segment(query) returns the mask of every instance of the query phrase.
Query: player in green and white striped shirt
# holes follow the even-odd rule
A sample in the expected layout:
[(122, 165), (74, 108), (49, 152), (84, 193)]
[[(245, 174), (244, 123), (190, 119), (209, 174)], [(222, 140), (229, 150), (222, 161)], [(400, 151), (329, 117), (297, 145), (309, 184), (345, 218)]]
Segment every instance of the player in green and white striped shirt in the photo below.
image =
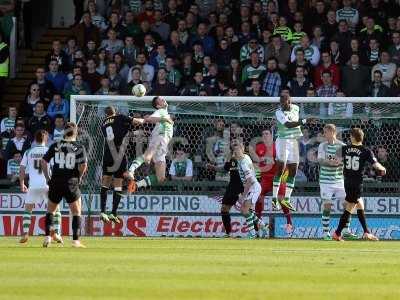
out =
[[(134, 118), (132, 122), (139, 124), (149, 123), (156, 124), (151, 134), (148, 146), (144, 154), (135, 159), (129, 169), (126, 175), (128, 179), (128, 192), (134, 192), (138, 188), (151, 186), (158, 183), (162, 183), (165, 181), (166, 167), (166, 155), (168, 151), (168, 145), (173, 135), (173, 122), (167, 110), (168, 105), (165, 99), (160, 96), (155, 96), (152, 101), (152, 105), (156, 110), (153, 114), (142, 119)], [(155, 165), (155, 169), (156, 173), (145, 177), (136, 184), (134, 180), (134, 172), (144, 163), (150, 164), (152, 160)]]
[[(344, 143), (336, 139), (336, 126), (333, 124), (327, 124), (324, 128), (324, 136), (327, 141), (320, 144), (318, 150), (318, 161), (320, 165), (320, 171), (319, 178), (321, 198), (323, 202), (322, 222), (323, 230), (323, 240), (332, 240), (329, 230), (330, 220), (330, 213), (332, 205), (332, 201), (334, 198), (344, 200), (346, 195), (344, 187), (343, 166), (341, 150)], [(349, 232), (349, 227), (350, 219), (346, 226), (346, 230), (345, 234), (348, 239), (354, 239), (354, 235)]]
[(281, 178), (286, 165), (289, 172), (286, 182), (285, 198), (281, 200), (281, 204), (291, 210), (295, 210), (290, 200), (291, 195), (294, 188), (295, 178), (297, 171), (299, 160), (299, 145), (298, 140), (302, 135), (301, 126), (313, 120), (311, 119), (304, 119), (300, 120), (299, 112), (300, 110), (298, 106), (291, 103), (291, 97), (287, 94), (283, 94), (280, 98), (280, 108), (275, 112), (277, 123), (276, 155), (277, 170), (273, 182), (273, 195), (272, 204), (274, 208), (279, 209), (278, 197), (278, 193), (281, 182)]
[(249, 230), (248, 237), (253, 240), (256, 236), (255, 228), (254, 227), (254, 222), (258, 225), (261, 230), (261, 237), (265, 237), (267, 234), (267, 229), (265, 224), (255, 215), (254, 210), (254, 206), (256, 203), (261, 192), (261, 186), (256, 177), (255, 171), (253, 163), (251, 159), (248, 155), (244, 153), (244, 148), (243, 144), (238, 141), (234, 141), (232, 144), (232, 148), (234, 156), (237, 160), (238, 164), (238, 170), (241, 181), (242, 181), (244, 190), (240, 197), (241, 209), (242, 214), (246, 219), (246, 224)]

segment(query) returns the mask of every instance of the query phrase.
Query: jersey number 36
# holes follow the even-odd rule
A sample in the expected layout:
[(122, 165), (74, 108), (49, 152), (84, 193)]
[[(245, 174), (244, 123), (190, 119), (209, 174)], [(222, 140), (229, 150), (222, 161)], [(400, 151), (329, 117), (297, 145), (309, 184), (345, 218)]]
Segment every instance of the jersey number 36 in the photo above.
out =
[(359, 157), (357, 156), (345, 156), (346, 163), (345, 168), (349, 170), (358, 171), (359, 169)]

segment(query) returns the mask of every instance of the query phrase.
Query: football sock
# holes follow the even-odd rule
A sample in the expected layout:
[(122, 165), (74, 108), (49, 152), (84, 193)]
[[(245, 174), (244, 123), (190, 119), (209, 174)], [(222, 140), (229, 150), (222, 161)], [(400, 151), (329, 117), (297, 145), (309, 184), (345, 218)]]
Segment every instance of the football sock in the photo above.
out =
[(54, 219), (54, 230), (56, 234), (61, 234), (61, 213), (59, 209), (55, 212), (54, 216), (53, 221)]
[(45, 221), (45, 235), (48, 236), (50, 235), (50, 231), (53, 225), (53, 221), (54, 215), (51, 213), (47, 212), (46, 214)]
[(345, 210), (340, 218), (338, 226), (336, 230), (336, 233), (339, 237), (341, 234), (343, 229), (348, 221), (349, 217), (352, 214), (346, 210)]
[(295, 182), (295, 178), (293, 177), (288, 177), (286, 183), (285, 198), (290, 198), (293, 190), (294, 188)]
[(256, 234), (254, 226), (254, 216), (255, 216), (253, 212), (249, 212), (248, 214), (244, 215), (246, 219), (246, 224), (249, 231), (250, 235), (254, 236)]
[(358, 209), (357, 211), (357, 215), (360, 223), (364, 231), (364, 233), (369, 233), (369, 231), (367, 227), (366, 220), (365, 216), (364, 211), (363, 209)]
[(292, 222), (290, 210), (286, 207), (282, 206), (282, 210), (286, 218), (287, 222), (287, 224), (293, 225), (292, 224)]
[(122, 194), (122, 187), (116, 187), (114, 188), (113, 197), (112, 213), (115, 217), (117, 214), (117, 210), (121, 200)]
[(25, 210), (23, 216), (23, 234), (29, 234), (29, 230), (31, 223), (31, 218), (32, 212)]
[(142, 187), (144, 188), (149, 187), (158, 183), (158, 181), (157, 176), (153, 175), (149, 175), (151, 176), (146, 176), (144, 179), (140, 180), (137, 184), (137, 188), (141, 188)]
[(144, 157), (142, 156), (137, 157), (134, 161), (133, 161), (131, 166), (130, 166), (129, 170), (131, 173), (135, 173), (136, 169), (138, 169), (144, 162)]
[(73, 240), (78, 240), (79, 238), (79, 233), (81, 220), (81, 216), (73, 216), (72, 219), (72, 224)]
[(322, 213), (322, 220), (321, 218), (323, 230), (324, 234), (325, 235), (329, 233), (330, 217), (330, 210), (324, 209)]
[(221, 216), (222, 220), (225, 230), (226, 234), (230, 234), (231, 232), (231, 217), (229, 212), (221, 212)]
[(256, 202), (255, 207), (255, 212), (256, 216), (260, 219), (262, 219), (262, 214), (264, 210), (264, 195), (260, 196), (258, 201)]
[(348, 221), (345, 226), (343, 230), (344, 233), (348, 233), (352, 232), (350, 231), (351, 215), (350, 215), (348, 219)]
[(101, 204), (100, 202), (101, 213), (105, 213), (106, 211), (107, 195), (107, 193), (109, 189), (108, 187), (103, 186), (102, 185), (100, 194), (100, 198)]
[(251, 212), (253, 217), (254, 223), (255, 224), (257, 229), (261, 228), (259, 227), (264, 227), (266, 226), (264, 222), (263, 223), (262, 219), (258, 218), (255, 214), (254, 212)]
[(282, 176), (275, 176), (273, 179), (273, 197), (276, 198), (277, 198), (280, 185), (281, 177)]

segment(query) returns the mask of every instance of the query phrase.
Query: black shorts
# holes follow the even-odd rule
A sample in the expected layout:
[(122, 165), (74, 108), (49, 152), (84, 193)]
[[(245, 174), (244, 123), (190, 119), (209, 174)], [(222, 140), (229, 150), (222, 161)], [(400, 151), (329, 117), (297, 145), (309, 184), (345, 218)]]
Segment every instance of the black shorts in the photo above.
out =
[(119, 165), (114, 166), (114, 162), (113, 158), (107, 155), (103, 159), (103, 175), (112, 176), (115, 178), (123, 178), (123, 174), (127, 171), (127, 165), (128, 165), (126, 156), (123, 157)]
[(64, 197), (66, 202), (70, 204), (76, 201), (81, 197), (81, 193), (79, 183), (79, 178), (71, 178), (66, 181), (64, 180), (51, 180), (49, 184), (49, 200), (54, 203), (59, 204)]
[(345, 200), (348, 202), (353, 203), (358, 203), (358, 201), (361, 197), (362, 193), (362, 188), (363, 188), (362, 184), (346, 184), (345, 182), (345, 190), (346, 196)]
[(222, 200), (222, 204), (225, 205), (234, 206), (237, 202), (239, 198), (239, 194), (243, 192), (245, 190), (241, 189), (233, 188), (232, 187), (228, 185), (228, 186)]

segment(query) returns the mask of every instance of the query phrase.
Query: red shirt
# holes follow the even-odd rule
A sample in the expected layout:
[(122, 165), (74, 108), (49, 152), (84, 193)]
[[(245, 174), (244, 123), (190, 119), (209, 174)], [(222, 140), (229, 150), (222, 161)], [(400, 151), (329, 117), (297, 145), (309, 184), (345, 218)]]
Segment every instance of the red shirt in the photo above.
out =
[(260, 168), (271, 166), (270, 170), (266, 172), (261, 172), (262, 176), (275, 176), (276, 170), (275, 157), (276, 159), (276, 150), (274, 142), (270, 147), (269, 145), (269, 147), (263, 143), (258, 143), (255, 148), (255, 152), (257, 155), (261, 160), (258, 164), (259, 168), (262, 169)]
[(328, 70), (332, 75), (332, 84), (338, 86), (336, 87), (340, 87), (340, 71), (338, 66), (332, 63), (328, 68), (325, 68), (322, 64), (318, 66), (315, 70), (314, 75), (314, 83), (315, 89), (319, 88), (323, 83), (322, 82), (321, 76), (323, 71)]

